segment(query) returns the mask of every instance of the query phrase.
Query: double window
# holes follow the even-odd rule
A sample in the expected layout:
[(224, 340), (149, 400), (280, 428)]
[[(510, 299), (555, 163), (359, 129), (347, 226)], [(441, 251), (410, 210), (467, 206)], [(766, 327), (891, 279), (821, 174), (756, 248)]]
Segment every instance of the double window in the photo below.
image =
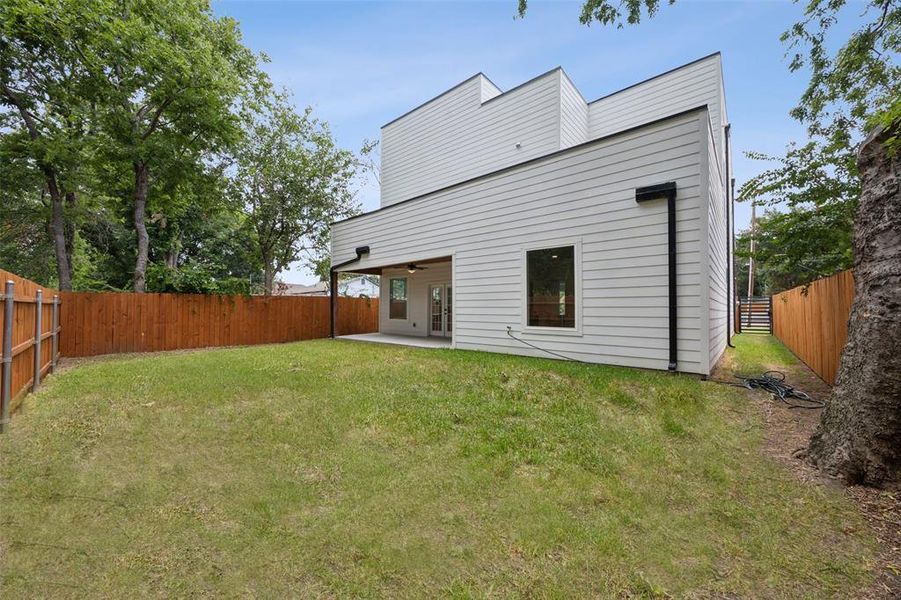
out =
[(389, 304), (389, 318), (404, 320), (407, 318), (407, 278), (391, 278), (389, 281), (389, 289), (390, 293)]
[(575, 331), (577, 327), (577, 288), (576, 283), (577, 257), (577, 245), (564, 246), (527, 250), (525, 254), (526, 282), (526, 322), (528, 327), (533, 327), (567, 329)]

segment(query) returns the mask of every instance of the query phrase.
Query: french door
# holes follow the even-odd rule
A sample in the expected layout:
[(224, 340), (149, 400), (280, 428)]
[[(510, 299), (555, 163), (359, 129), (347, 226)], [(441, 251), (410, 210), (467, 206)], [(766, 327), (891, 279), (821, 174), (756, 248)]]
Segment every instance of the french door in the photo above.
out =
[(429, 335), (436, 336), (450, 337), (452, 334), (453, 320), (452, 309), (452, 286), (448, 284), (436, 284), (429, 287)]

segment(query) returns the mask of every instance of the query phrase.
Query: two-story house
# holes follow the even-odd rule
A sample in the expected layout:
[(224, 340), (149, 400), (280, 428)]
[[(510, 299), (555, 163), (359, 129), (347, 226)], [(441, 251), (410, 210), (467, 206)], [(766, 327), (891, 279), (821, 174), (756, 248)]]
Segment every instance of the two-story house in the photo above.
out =
[(481, 72), (383, 126), (381, 133), (381, 208), (333, 224), (331, 244), (333, 272), (380, 273), (380, 333), (446, 340), (454, 348), (573, 359), (600, 363), (708, 374), (727, 344), (730, 325), (731, 167), (721, 59), (716, 53), (593, 101), (587, 101), (560, 67), (504, 92)]

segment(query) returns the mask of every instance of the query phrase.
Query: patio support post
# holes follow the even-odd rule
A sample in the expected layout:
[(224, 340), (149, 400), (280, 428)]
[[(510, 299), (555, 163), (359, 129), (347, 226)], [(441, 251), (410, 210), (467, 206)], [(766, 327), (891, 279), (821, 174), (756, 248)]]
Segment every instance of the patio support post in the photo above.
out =
[(12, 335), (14, 300), (14, 281), (8, 280), (5, 285), (4, 306), (4, 320), (2, 344), (2, 385), (0, 393), (0, 433), (6, 432), (8, 427), (11, 398), (12, 358)]
[(32, 392), (37, 392), (40, 386), (41, 367), (42, 323), (43, 291), (39, 289), (36, 293), (35, 332), (33, 350), (33, 365), (34, 375), (32, 383)]
[(333, 264), (330, 270), (330, 337), (335, 339), (337, 331), (338, 305), (338, 269), (359, 261), (362, 257), (370, 252), (370, 248), (367, 244), (366, 246), (360, 246), (355, 248), (356, 257), (338, 264)]
[(338, 272), (333, 269), (330, 273), (330, 337), (335, 338), (336, 334), (338, 311), (337, 295), (338, 279)]

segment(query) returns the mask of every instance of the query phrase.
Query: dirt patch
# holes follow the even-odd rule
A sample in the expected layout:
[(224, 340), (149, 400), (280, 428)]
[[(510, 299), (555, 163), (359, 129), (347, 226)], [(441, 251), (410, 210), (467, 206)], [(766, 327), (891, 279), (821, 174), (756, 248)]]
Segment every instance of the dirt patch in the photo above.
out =
[[(848, 487), (820, 472), (799, 456), (805, 449), (820, 420), (822, 409), (807, 409), (791, 408), (762, 390), (743, 390), (749, 399), (763, 413), (765, 424), (765, 452), (804, 482), (813, 485), (822, 485), (840, 489), (862, 514), (879, 543), (878, 576), (873, 585), (860, 591), (854, 598), (865, 599), (901, 599), (901, 490), (881, 490), (858, 486)], [(799, 361), (794, 365), (774, 364), (766, 368), (785, 372), (787, 383), (819, 400), (827, 400), (832, 388), (805, 365)], [(727, 353), (712, 373), (711, 379), (719, 381), (735, 381), (731, 355)]]

